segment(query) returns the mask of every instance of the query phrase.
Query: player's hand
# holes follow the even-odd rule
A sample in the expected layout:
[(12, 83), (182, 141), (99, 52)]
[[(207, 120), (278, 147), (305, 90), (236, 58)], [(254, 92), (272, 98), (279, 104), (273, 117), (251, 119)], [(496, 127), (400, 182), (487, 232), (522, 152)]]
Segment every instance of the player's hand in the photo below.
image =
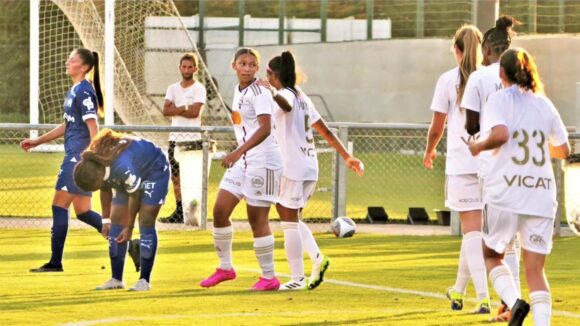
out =
[(430, 152), (425, 151), (423, 158), (423, 164), (425, 168), (429, 169), (433, 169), (433, 161), (436, 159), (437, 155), (436, 151), (434, 150)]
[(477, 156), (481, 151), (481, 147), (479, 142), (475, 141), (471, 140), (473, 141), (469, 141), (468, 144), (467, 144), (470, 151), (473, 156)]
[(268, 80), (266, 79), (260, 79), (257, 81), (258, 85), (260, 85), (269, 89), (272, 87)]
[(351, 156), (345, 160), (345, 164), (346, 164), (348, 168), (352, 169), (355, 172), (360, 176), (362, 177), (364, 174), (364, 166), (363, 162), (356, 158)]
[(35, 139), (25, 139), (20, 142), (20, 146), (23, 150), (27, 151), (31, 151), (30, 150), (38, 145)]
[(123, 243), (127, 241), (131, 240), (132, 236), (132, 228), (125, 226), (119, 235), (115, 239), (117, 243)]
[(241, 155), (237, 150), (234, 150), (234, 151), (226, 155), (222, 161), (222, 166), (225, 168), (230, 168), (240, 159)]
[(110, 223), (106, 223), (102, 225), (102, 229), (101, 233), (105, 239), (108, 239), (108, 237), (110, 229)]

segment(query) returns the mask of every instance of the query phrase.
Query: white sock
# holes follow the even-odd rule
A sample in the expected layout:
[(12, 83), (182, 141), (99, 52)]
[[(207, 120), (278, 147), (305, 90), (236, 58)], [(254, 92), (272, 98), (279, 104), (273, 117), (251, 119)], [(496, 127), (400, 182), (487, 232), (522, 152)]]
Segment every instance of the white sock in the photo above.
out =
[(491, 270), (489, 274), (492, 285), (495, 290), (502, 300), (512, 309), (516, 302), (518, 298), (512, 276), (509, 270), (504, 264), (498, 266)]
[(300, 220), (298, 226), (302, 240), (303, 247), (313, 262), (317, 261), (320, 257), (320, 250), (315, 240), (311, 231), (308, 227), (304, 222)]
[(504, 260), (505, 263), (510, 270), (514, 279), (514, 282), (518, 296), (518, 297), (522, 297), (521, 293), (520, 276), (519, 278), (520, 272), (520, 266), (519, 261), (520, 263), (519, 257), (520, 259), (519, 250), (519, 240), (516, 238), (512, 244), (507, 248), (505, 253)]
[(232, 226), (221, 228), (214, 228), (213, 233), (214, 243), (220, 262), (219, 268), (225, 270), (232, 270), (232, 256), (233, 228)]
[(274, 266), (274, 236), (272, 235), (262, 237), (258, 238), (254, 238), (254, 247), (255, 253), (262, 271), (262, 276), (267, 279), (271, 279), (275, 277)]
[(551, 296), (550, 292), (544, 291), (535, 291), (530, 293), (530, 301), (531, 310), (533, 315), (534, 325), (543, 326), (550, 325), (551, 313)]
[(481, 232), (477, 231), (473, 231), (463, 235), (463, 240), (465, 243), (465, 252), (470, 273), (477, 295), (479, 301), (485, 298), (489, 298), (489, 294), (485, 264), (483, 254), (483, 240)]
[(291, 277), (293, 281), (298, 281), (304, 278), (303, 248), (301, 235), (298, 229), (298, 222), (287, 222), (281, 221), (281, 228), (283, 229), (285, 242), (285, 248), (287, 259), (289, 266)]
[(465, 242), (463, 238), (460, 250), (460, 254), (458, 264), (457, 276), (455, 284), (453, 287), (455, 292), (465, 294), (467, 285), (470, 278), (469, 268), (468, 268), (465, 250)]

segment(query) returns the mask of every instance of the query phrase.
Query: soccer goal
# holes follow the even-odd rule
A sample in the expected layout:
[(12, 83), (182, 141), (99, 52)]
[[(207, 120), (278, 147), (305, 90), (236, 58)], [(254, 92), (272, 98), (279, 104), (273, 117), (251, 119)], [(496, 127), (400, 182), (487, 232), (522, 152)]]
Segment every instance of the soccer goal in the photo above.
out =
[[(105, 101), (105, 124), (148, 125), (166, 125), (169, 121), (162, 115), (162, 107), (167, 86), (180, 80), (178, 68), (179, 59), (184, 52), (198, 52), (192, 31), (186, 29), (172, 0), (150, 0), (140, 1), (118, 0), (32, 0), (30, 21), (31, 27), (31, 80), (30, 123), (60, 123), (62, 119), (62, 102), (65, 94), (71, 85), (70, 78), (65, 73), (65, 61), (73, 49), (82, 46), (101, 53), (101, 69)], [(197, 79), (206, 86), (208, 98), (202, 118), (204, 125), (212, 126), (230, 125), (227, 109), (204, 62), (200, 59)], [(156, 141), (165, 142), (168, 135), (160, 135)]]

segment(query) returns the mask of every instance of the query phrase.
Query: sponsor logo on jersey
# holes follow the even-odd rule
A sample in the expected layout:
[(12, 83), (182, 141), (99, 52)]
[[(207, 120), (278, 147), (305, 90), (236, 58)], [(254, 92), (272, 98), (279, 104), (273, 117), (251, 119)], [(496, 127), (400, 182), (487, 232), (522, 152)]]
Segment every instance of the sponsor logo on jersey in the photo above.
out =
[(549, 178), (529, 176), (516, 175), (508, 176), (504, 175), (503, 177), (509, 187), (514, 187), (514, 186), (534, 189), (538, 189), (550, 190), (552, 180)]
[(65, 106), (70, 107), (72, 106), (73, 99), (71, 98), (67, 99), (67, 100), (65, 104)]
[(66, 112), (63, 114), (63, 118), (68, 122), (73, 123), (75, 122), (75, 118), (76, 117), (68, 115)]
[(91, 98), (89, 97), (87, 98), (82, 102), (85, 107), (89, 110), (90, 110), (94, 109), (94, 105)]
[(315, 153), (315, 148), (311, 148), (301, 147), (300, 148), (304, 155), (306, 155), (308, 157), (314, 157), (316, 152)]
[(259, 188), (263, 186), (264, 184), (264, 179), (261, 177), (253, 177), (251, 180), (252, 186), (255, 188)]

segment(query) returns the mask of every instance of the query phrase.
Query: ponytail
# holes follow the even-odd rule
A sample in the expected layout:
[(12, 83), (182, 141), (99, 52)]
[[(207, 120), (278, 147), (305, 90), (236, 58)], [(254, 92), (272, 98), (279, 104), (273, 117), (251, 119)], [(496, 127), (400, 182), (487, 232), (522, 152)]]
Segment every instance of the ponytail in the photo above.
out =
[(123, 133), (117, 133), (109, 129), (102, 129), (91, 142), (88, 149), (81, 154), (81, 160), (75, 166), (73, 174), (75, 183), (82, 189), (86, 191), (94, 191), (101, 188), (104, 181), (106, 167), (111, 166), (113, 162), (131, 143), (131, 139), (123, 138)]
[(459, 65), (460, 75), (459, 73), (460, 80), (457, 97), (457, 104), (460, 104), (464, 93), (468, 78), (473, 71), (475, 71), (482, 60), (481, 43), (482, 36), (480, 31), (473, 25), (464, 25), (455, 33), (454, 40), (454, 44), (462, 53), (462, 58)]
[(98, 105), (98, 113), (101, 118), (104, 114), (103, 99), (103, 95), (101, 86), (99, 64), (99, 56), (98, 52), (92, 51), (85, 48), (79, 48), (75, 51), (80, 57), (83, 63), (89, 66), (87, 73), (93, 70), (93, 84), (96, 93)]
[(291, 52), (285, 51), (279, 56), (277, 56), (271, 59), (268, 64), (268, 68), (275, 73), (277, 77), (281, 82), (282, 86), (290, 88), (296, 92), (296, 83), (297, 79), (295, 59)]
[(510, 49), (503, 53), (500, 59), (500, 66), (504, 69), (505, 75), (509, 82), (513, 83), (526, 90), (530, 90), (534, 93), (543, 93), (543, 85), (540, 79), (533, 57), (524, 49)]
[(498, 56), (509, 48), (511, 44), (512, 38), (516, 34), (511, 27), (521, 25), (521, 22), (510, 16), (504, 15), (497, 19), (495, 26), (487, 31), (484, 36), (482, 44), (488, 44), (489, 48)]

